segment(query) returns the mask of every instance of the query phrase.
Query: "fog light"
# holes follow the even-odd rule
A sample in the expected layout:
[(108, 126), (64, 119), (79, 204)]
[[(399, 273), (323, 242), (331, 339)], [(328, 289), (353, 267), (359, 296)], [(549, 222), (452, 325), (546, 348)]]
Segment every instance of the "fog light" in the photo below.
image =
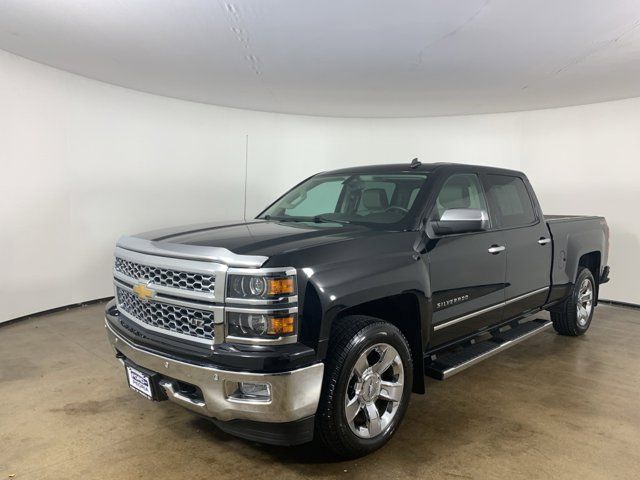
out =
[(259, 402), (271, 402), (271, 386), (267, 383), (243, 382), (235, 382), (235, 388), (233, 392), (230, 396), (231, 399), (242, 401)]
[(241, 394), (245, 397), (250, 398), (258, 398), (267, 400), (271, 398), (270, 388), (269, 384), (259, 383), (243, 382), (239, 382), (239, 390)]

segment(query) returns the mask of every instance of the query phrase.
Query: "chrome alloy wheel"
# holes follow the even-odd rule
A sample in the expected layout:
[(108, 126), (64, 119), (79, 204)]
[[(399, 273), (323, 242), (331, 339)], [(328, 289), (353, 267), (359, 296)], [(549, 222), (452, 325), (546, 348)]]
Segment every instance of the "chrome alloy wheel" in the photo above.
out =
[(593, 284), (589, 278), (585, 278), (582, 282), (579, 289), (576, 305), (577, 313), (577, 322), (580, 327), (585, 327), (587, 324), (590, 317), (593, 306)]
[(350, 374), (345, 399), (345, 413), (347, 421), (354, 434), (361, 438), (373, 438), (384, 432), (389, 426), (397, 413), (402, 398), (404, 381), (404, 369), (400, 355), (394, 347), (385, 343), (379, 343), (368, 348), (358, 358)]

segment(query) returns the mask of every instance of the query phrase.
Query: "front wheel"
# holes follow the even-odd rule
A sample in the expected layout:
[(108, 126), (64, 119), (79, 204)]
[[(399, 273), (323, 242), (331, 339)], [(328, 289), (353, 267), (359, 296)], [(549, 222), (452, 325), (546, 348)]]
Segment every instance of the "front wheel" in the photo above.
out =
[(317, 438), (323, 445), (341, 457), (352, 458), (364, 455), (378, 449), (388, 441), (400, 423), (408, 405), (412, 388), (413, 368), (410, 350), (407, 340), (397, 327), (387, 322), (364, 316), (349, 316), (342, 319), (334, 328), (330, 343), (322, 393), (316, 418)]
[(570, 296), (561, 306), (558, 311), (551, 311), (551, 317), (554, 328), (560, 335), (576, 336), (583, 335), (589, 328), (593, 315), (596, 289), (594, 278), (590, 270), (583, 267), (579, 271)]

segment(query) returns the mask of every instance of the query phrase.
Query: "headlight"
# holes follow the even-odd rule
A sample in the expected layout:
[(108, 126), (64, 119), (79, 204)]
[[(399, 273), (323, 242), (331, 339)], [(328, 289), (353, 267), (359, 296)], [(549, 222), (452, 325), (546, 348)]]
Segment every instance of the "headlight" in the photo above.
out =
[(247, 299), (268, 299), (294, 295), (296, 291), (296, 280), (295, 276), (287, 276), (283, 273), (266, 276), (241, 275), (233, 274), (229, 275), (228, 282), (227, 296), (232, 298)]
[(274, 339), (286, 336), (295, 335), (297, 326), (297, 319), (295, 313), (265, 313), (227, 312), (227, 336), (250, 338)]

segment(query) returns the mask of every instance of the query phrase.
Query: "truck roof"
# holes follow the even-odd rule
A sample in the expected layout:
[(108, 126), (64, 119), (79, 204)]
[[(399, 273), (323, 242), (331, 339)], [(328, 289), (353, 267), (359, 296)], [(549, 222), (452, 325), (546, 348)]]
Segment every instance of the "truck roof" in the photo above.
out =
[(438, 163), (422, 163), (412, 168), (410, 163), (394, 164), (384, 164), (357, 166), (323, 172), (319, 175), (337, 174), (361, 174), (394, 173), (429, 172), (447, 170), (452, 172), (471, 169), (477, 171), (487, 173), (507, 174), (525, 177), (524, 173), (519, 171), (502, 168), (483, 165), (478, 165), (454, 163), (436, 162)]

